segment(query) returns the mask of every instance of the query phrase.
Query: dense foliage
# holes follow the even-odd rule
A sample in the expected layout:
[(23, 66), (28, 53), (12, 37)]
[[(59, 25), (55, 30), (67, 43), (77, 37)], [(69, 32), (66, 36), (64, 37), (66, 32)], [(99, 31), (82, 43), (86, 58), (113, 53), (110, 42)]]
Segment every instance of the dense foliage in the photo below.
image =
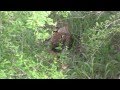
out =
[[(51, 78), (55, 79), (57, 78), (61, 79), (68, 78), (66, 79), (73, 78), (71, 79), (77, 78), (84, 79), (93, 79), (120, 78), (120, 38), (120, 12), (114, 11), (0, 11), (0, 67), (0, 78), (7, 78), (11, 79), (20, 78), (27, 79), (25, 78), (33, 79), (31, 78), (43, 79), (47, 79)], [(72, 33), (74, 40), (71, 50), (66, 50), (59, 54), (59, 58), (48, 51), (50, 50), (48, 38), (49, 39), (53, 32), (54, 27), (59, 20), (61, 20), (69, 23), (70, 31)]]

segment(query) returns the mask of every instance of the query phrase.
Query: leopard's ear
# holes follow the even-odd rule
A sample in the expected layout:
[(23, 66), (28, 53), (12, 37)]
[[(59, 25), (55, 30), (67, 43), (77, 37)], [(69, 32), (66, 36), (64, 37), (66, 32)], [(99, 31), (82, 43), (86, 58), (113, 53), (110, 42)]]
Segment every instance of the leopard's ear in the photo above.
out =
[(61, 35), (61, 39), (62, 38), (66, 35)]

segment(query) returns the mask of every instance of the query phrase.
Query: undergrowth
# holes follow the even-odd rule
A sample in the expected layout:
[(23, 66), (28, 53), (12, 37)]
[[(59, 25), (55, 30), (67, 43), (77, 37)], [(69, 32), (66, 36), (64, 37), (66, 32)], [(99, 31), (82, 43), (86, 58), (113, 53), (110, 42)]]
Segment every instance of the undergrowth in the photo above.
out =
[[(61, 11), (57, 12), (48, 12), (44, 11), (38, 12), (19, 12), (21, 11), (16, 12), (11, 11), (7, 12), (5, 11), (1, 11), (0, 14), (0, 65), (0, 78), (17, 79), (113, 79), (120, 78), (120, 66), (120, 30), (119, 23), (120, 13), (118, 12), (96, 11), (84, 12), (86, 11), (78, 12), (67, 12)], [(49, 52), (50, 48), (49, 45), (49, 41), (45, 41), (51, 37), (52, 31), (53, 28), (49, 26), (54, 26), (58, 19), (62, 19), (68, 22), (70, 27), (70, 30), (74, 38), (73, 46), (72, 46), (71, 50), (64, 49), (61, 53), (55, 54)], [(53, 16), (56, 15), (56, 17)]]

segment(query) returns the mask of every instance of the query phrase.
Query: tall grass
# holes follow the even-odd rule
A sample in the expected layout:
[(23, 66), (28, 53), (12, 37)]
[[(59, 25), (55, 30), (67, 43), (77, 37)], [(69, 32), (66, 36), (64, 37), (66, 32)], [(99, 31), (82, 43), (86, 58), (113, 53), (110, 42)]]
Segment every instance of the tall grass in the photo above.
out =
[[(53, 16), (56, 15), (56, 17), (52, 17), (48, 19), (48, 14), (49, 16), (50, 12), (17, 12), (6, 12), (2, 11), (4, 12), (0, 12), (1, 17), (0, 18), (0, 74), (0, 78), (17, 79), (34, 79), (75, 79), (73, 78), (82, 79), (109, 79), (119, 78), (120, 76), (120, 39), (119, 41), (120, 35), (119, 21), (120, 13), (118, 12), (111, 12), (99, 11), (84, 12), (86, 11), (78, 12), (63, 12), (55, 13), (57, 12), (52, 13)], [(53, 25), (52, 18), (54, 22), (58, 19), (62, 19), (68, 22), (69, 24), (70, 30), (74, 38), (73, 46), (72, 46), (71, 50), (64, 49), (62, 53), (58, 53), (57, 55), (49, 52), (50, 47), (49, 46), (49, 41), (48, 44), (44, 43), (46, 39), (50, 38), (52, 31), (50, 27), (44, 26), (46, 21), (49, 25)], [(41, 16), (38, 21), (39, 14)], [(39, 24), (39, 20), (41, 20), (40, 22)]]

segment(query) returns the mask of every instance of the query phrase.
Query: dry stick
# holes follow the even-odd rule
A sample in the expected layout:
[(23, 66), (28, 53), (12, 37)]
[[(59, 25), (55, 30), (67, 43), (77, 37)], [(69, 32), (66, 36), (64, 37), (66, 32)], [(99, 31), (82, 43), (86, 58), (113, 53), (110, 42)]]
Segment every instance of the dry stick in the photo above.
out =
[(109, 28), (109, 26), (111, 26), (113, 24), (117, 23), (120, 19), (118, 19), (114, 21), (108, 24), (107, 24), (105, 29)]

